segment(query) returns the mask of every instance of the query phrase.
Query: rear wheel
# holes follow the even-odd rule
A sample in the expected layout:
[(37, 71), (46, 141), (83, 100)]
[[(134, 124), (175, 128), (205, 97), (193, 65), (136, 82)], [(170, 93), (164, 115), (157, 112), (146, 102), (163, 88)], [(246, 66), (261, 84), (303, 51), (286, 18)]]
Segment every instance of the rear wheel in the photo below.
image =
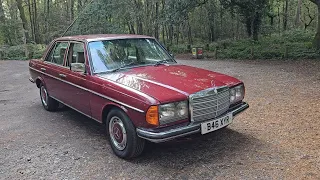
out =
[(40, 96), (43, 107), (48, 111), (53, 111), (57, 110), (59, 106), (59, 102), (58, 102), (49, 96), (48, 92), (46, 88), (42, 83), (40, 86)]
[(110, 111), (107, 117), (106, 124), (107, 133), (110, 144), (114, 153), (119, 157), (124, 159), (128, 159), (136, 157), (140, 155), (143, 151), (145, 144), (145, 140), (142, 139), (137, 136), (135, 128), (130, 119), (124, 112), (120, 110), (115, 108)]

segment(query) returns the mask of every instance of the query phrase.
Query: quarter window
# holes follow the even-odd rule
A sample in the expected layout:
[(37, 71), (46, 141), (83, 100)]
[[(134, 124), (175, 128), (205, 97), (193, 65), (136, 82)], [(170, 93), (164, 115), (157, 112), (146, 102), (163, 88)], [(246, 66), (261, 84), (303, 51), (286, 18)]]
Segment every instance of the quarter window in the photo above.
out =
[(46, 61), (54, 63), (59, 65), (63, 65), (64, 59), (66, 52), (67, 46), (68, 48), (68, 43), (66, 42), (58, 42), (55, 47), (50, 53), (51, 54), (47, 57)]

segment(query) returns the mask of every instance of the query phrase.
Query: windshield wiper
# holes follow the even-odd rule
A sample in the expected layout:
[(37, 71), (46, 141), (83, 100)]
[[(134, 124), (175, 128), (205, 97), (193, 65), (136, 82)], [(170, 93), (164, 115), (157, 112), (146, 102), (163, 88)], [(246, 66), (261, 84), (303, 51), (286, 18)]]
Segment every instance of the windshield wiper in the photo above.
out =
[(130, 63), (122, 65), (121, 67), (114, 69), (111, 71), (109, 72), (116, 72), (123, 69), (123, 68), (128, 67), (136, 63), (134, 62), (130, 62)]
[(154, 65), (155, 66), (157, 66), (169, 63), (170, 61), (171, 63), (170, 59), (166, 59), (166, 60), (157, 61)]

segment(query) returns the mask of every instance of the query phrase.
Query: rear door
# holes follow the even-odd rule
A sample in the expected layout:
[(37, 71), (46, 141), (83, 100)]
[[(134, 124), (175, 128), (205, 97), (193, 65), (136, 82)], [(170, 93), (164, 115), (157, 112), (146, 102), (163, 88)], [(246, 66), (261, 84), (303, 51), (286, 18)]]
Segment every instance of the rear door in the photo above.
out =
[(64, 84), (63, 80), (61, 76), (61, 72), (67, 69), (67, 67), (63, 65), (65, 64), (64, 61), (65, 60), (69, 44), (69, 42), (65, 41), (59, 41), (54, 44), (52, 49), (51, 50), (48, 54), (44, 61), (41, 65), (40, 69), (43, 73), (42, 77), (44, 80), (44, 82), (48, 91), (49, 96), (50, 96), (56, 99), (61, 100), (63, 96), (63, 93), (61, 93), (61, 90), (64, 89)]
[(65, 65), (67, 68), (62, 70), (61, 74), (66, 82), (63, 92), (64, 96), (63, 95), (62, 101), (71, 107), (91, 117), (90, 100), (90, 92), (86, 89), (88, 89), (87, 85), (87, 81), (89, 74), (84, 71), (71, 71), (71, 64), (81, 67), (86, 67), (87, 61), (84, 48), (84, 43), (80, 42), (71, 42), (69, 47)]

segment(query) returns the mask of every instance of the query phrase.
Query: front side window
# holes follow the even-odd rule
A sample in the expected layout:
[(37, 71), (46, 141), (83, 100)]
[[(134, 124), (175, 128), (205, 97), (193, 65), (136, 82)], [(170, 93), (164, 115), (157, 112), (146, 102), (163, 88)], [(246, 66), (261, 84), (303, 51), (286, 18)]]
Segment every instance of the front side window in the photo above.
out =
[(131, 67), (151, 65), (157, 64), (157, 62), (164, 61), (167, 63), (176, 63), (168, 53), (153, 39), (140, 38), (138, 39), (127, 39), (113, 40), (109, 40), (90, 42), (89, 46), (93, 69), (93, 73), (101, 73), (108, 72), (124, 67), (128, 68)]
[(71, 70), (77, 72), (85, 72), (85, 61), (84, 48), (84, 44), (82, 43), (75, 43), (71, 42), (69, 47), (68, 60), (66, 65), (69, 66), (70, 66)]
[(67, 66), (69, 66), (69, 63), (80, 63), (85, 64), (84, 47), (83, 43), (71, 43), (69, 48), (69, 52), (68, 57)]
[(50, 52), (49, 56), (46, 59), (46, 61), (54, 63), (59, 65), (63, 65), (64, 59), (66, 52), (66, 50), (68, 46), (68, 42), (57, 42), (54, 49)]

